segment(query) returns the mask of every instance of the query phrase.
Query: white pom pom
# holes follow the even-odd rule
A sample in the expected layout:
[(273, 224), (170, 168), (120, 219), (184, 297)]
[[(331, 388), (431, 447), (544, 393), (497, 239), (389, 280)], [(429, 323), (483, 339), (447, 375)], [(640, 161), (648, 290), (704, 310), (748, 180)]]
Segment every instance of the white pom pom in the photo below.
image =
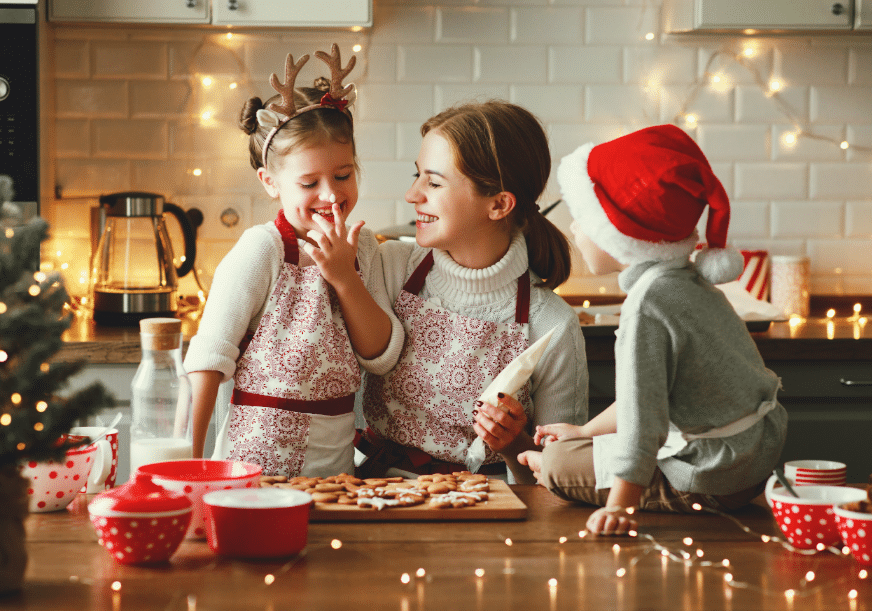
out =
[(721, 284), (735, 280), (742, 274), (744, 267), (744, 259), (740, 252), (734, 248), (705, 248), (699, 252), (695, 259), (695, 266), (701, 275), (713, 284)]

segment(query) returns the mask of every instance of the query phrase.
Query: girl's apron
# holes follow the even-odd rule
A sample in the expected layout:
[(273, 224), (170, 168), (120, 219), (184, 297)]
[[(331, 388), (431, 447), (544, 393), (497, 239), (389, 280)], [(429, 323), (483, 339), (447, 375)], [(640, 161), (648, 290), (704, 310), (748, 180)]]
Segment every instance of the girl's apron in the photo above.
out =
[(299, 267), (299, 251), (296, 234), (281, 210), (275, 222), (284, 243), (284, 260), (273, 292), (269, 297), (261, 320), (247, 347), (243, 343), (234, 378), (235, 383), (229, 412), (217, 439), (215, 456), (254, 463), (262, 467), (264, 475), (327, 476), (353, 472), (354, 394), (360, 386), (361, 374), (333, 290), (323, 278), (317, 265)]
[[(418, 295), (433, 264), (433, 254), (431, 250), (412, 274), (395, 302), (394, 309), (406, 332), (403, 352), (395, 368), (383, 376), (368, 376), (364, 389), (363, 410), (369, 427), (357, 447), (372, 459), (383, 461), (381, 465), (422, 473), (466, 470), (465, 461), (468, 448), (477, 435), (473, 428), (473, 412), (478, 397), (499, 372), (527, 348), (530, 293), (529, 271), (519, 277), (515, 321), (511, 323), (496, 323), (469, 318), (442, 308), (438, 299), (423, 300)], [(481, 473), (506, 471), (499, 455), (488, 448)], [(532, 407), (528, 382), (519, 393), (519, 399), (530, 416)]]
[[(681, 431), (674, 423), (670, 422), (666, 441), (658, 451), (657, 459), (661, 460), (675, 456), (682, 452), (689, 442), (699, 439), (714, 439), (731, 437), (749, 429), (762, 419), (779, 404), (774, 396), (771, 400), (761, 402), (755, 411), (727, 425), (712, 428), (702, 433), (692, 434)], [(611, 488), (614, 476), (611, 467), (613, 463), (612, 457), (617, 447), (617, 434), (608, 434), (594, 438), (594, 465), (596, 474), (597, 488)], [(665, 270), (676, 267), (678, 263), (674, 261), (655, 264), (648, 268), (631, 288), (622, 307), (629, 311), (638, 310), (642, 296), (654, 280)], [(680, 266), (687, 265), (686, 261), (681, 260)], [(620, 327), (615, 333), (620, 334)]]

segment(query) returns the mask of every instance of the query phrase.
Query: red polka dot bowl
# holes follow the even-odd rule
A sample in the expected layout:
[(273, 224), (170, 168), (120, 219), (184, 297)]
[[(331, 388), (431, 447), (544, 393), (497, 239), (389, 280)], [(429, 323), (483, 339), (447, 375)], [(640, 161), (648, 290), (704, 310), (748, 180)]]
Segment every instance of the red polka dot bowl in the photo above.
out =
[(278, 558), (298, 554), (307, 544), (308, 523), (312, 498), (310, 494), (298, 490), (269, 487), (261, 488), (225, 490), (207, 493), (203, 498), (206, 522), (208, 543), (212, 551), (220, 555), (243, 558)]
[(246, 462), (230, 460), (185, 459), (148, 464), (138, 468), (137, 472), (151, 475), (155, 483), (168, 490), (185, 494), (192, 501), (193, 511), (187, 534), (189, 538), (202, 539), (207, 537), (204, 517), (203, 497), (206, 493), (218, 490), (228, 490), (238, 488), (258, 488), (262, 471), (260, 466)]
[(849, 548), (852, 555), (858, 563), (868, 566), (872, 566), (872, 513), (866, 513), (852, 510), (843, 505), (838, 505), (834, 507), (836, 523), (844, 544)]
[[(19, 466), (20, 475), (29, 480), (28, 495), (29, 510), (33, 513), (49, 512), (63, 510), (69, 505), (83, 486), (87, 483), (98, 448), (97, 443), (69, 449), (61, 461), (50, 460), (42, 462), (29, 461)], [(98, 443), (106, 444), (105, 439)]]
[(783, 488), (773, 488), (770, 497), (773, 514), (780, 529), (791, 545), (798, 549), (816, 549), (821, 550), (839, 543), (841, 538), (836, 525), (834, 506), (861, 500), (867, 496), (865, 490), (838, 486), (802, 486), (794, 488), (800, 498), (794, 497)]
[(123, 486), (98, 494), (88, 506), (90, 520), (97, 533), (99, 542), (116, 561), (122, 564), (133, 565), (165, 563), (176, 552), (186, 533), (192, 516), (193, 505), (185, 494), (168, 491), (154, 483), (150, 475), (135, 473), (132, 479)]

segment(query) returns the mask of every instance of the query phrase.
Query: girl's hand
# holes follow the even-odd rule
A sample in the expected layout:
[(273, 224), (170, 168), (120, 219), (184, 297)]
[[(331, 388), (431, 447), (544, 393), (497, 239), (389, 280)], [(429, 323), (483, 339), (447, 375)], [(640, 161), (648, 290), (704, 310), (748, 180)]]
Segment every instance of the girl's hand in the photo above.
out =
[(541, 465), (542, 453), (538, 451), (529, 450), (519, 454), (517, 459), (520, 464), (526, 466), (531, 470), (537, 481), (540, 485), (544, 485), (541, 478)]
[(332, 223), (319, 215), (313, 215), (314, 220), (323, 231), (312, 230), (307, 233), (307, 237), (317, 244), (317, 248), (311, 244), (307, 243), (302, 246), (318, 266), (324, 279), (335, 288), (339, 290), (342, 286), (359, 279), (354, 266), (357, 252), (359, 234), (364, 222), (360, 221), (347, 230), (345, 226), (345, 217), (342, 213), (339, 205), (334, 203), (332, 207), (333, 219)]
[(523, 407), (517, 400), (507, 395), (502, 395), (499, 399), (499, 407), (483, 402), (474, 413), (474, 430), (494, 452), (500, 453), (516, 439), (525, 429), (527, 422), (527, 416)]
[(586, 437), (584, 427), (565, 423), (556, 423), (552, 424), (537, 426), (534, 435), (534, 443), (544, 446), (554, 441), (573, 438)]
[(587, 529), (591, 534), (600, 535), (622, 535), (637, 528), (637, 522), (632, 516), (634, 513), (632, 508), (626, 508), (618, 506), (610, 506), (597, 509), (588, 519), (586, 525)]

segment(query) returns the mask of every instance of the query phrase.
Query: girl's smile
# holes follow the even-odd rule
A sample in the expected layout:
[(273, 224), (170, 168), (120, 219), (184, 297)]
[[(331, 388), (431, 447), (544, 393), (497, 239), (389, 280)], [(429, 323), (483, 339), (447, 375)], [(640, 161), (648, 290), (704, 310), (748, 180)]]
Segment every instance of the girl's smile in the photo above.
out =
[(258, 175), (268, 194), (281, 200), (285, 216), (296, 232), (298, 237), (307, 239), (307, 232), (314, 230), (320, 232), (320, 227), (314, 217), (319, 216), (331, 223), (335, 222), (332, 206), (336, 203), (345, 219), (357, 204), (358, 192), (352, 145), (348, 143), (326, 141), (295, 150), (276, 159), (276, 167), (269, 169), (259, 168)]

